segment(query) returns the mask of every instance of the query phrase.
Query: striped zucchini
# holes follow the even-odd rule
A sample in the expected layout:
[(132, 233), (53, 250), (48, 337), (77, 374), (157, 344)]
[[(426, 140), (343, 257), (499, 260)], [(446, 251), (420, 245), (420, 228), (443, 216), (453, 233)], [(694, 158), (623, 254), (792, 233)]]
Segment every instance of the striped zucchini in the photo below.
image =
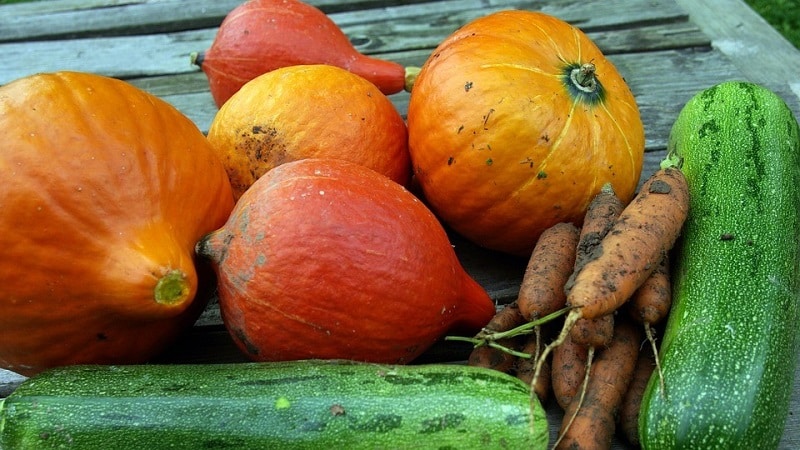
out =
[(86, 449), (250, 449), (300, 449), (507, 448), (546, 449), (548, 438), (545, 415), (537, 402), (533, 412), (542, 425), (540, 433), (531, 433), (529, 423), (531, 406), (528, 386), (513, 376), (491, 370), (459, 365), (434, 364), (413, 366), (389, 366), (338, 361), (311, 361), (202, 365), (74, 366), (47, 371), (26, 381), (4, 401), (0, 410), (0, 449), (36, 449), (59, 448)]
[(778, 447), (787, 416), (798, 347), (800, 281), (800, 135), (796, 118), (780, 97), (763, 87), (747, 82), (725, 82), (698, 93), (684, 106), (671, 131), (667, 160), (680, 164), (690, 186), (690, 211), (673, 259), (673, 307), (665, 329), (660, 352), (665, 388), (661, 392), (657, 373), (651, 377), (640, 411), (639, 431), (643, 449), (765, 449)]

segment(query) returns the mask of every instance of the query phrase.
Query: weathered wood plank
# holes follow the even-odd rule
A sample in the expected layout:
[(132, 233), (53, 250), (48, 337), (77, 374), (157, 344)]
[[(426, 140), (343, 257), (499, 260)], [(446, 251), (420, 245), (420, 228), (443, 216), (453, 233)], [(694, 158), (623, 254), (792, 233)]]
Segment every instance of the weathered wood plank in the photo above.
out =
[[(245, 0), (208, 0), (188, 2), (184, 0), (58, 0), (0, 5), (0, 41), (25, 41), (104, 36), (116, 36), (149, 33), (170, 32), (218, 26), (226, 14)], [(413, 4), (424, 0), (387, 1), (373, 0), (308, 0), (307, 2), (328, 13), (368, 8), (384, 7), (395, 4), (404, 5)]]
[[(4, 56), (4, 63), (0, 68), (0, 85), (32, 73), (62, 70), (78, 70), (103, 74), (125, 79), (131, 78), (189, 73), (198, 70), (190, 64), (190, 53), (207, 49), (213, 41), (216, 31), (211, 28), (174, 33), (104, 38), (90, 38), (55, 41), (0, 43), (0, 51)], [(425, 56), (445, 37), (459, 26), (475, 16), (457, 16), (459, 21), (433, 25), (411, 19), (379, 25), (343, 27), (361, 52), (397, 60), (392, 53), (412, 49), (426, 49)], [(708, 41), (696, 27), (685, 24), (660, 24), (637, 29), (626, 29), (587, 33), (607, 55), (631, 51), (641, 52), (670, 48), (708, 45)], [(421, 64), (425, 58), (411, 61), (405, 57), (409, 64)]]
[(38, 1), (11, 3), (0, 5), (0, 12), (3, 17), (0, 21), (0, 24), (4, 25), (14, 23), (13, 18), (25, 16), (37, 16), (42, 17), (46, 15), (55, 14), (72, 11), (77, 11), (101, 8), (117, 7), (127, 5), (145, 3), (151, 0), (54, 0), (52, 1)]
[[(218, 26), (226, 14), (244, 0), (210, 0), (186, 2), (181, 0), (94, 0), (82, 2), (71, 0), (52, 1), (5, 5), (0, 6), (0, 41), (27, 41), (48, 39), (159, 33)], [(646, 9), (641, 8), (638, 0), (625, 0), (611, 4), (600, 0), (588, 0), (584, 2), (521, 0), (503, 1), (489, 0), (466, 2), (442, 2), (358, 0), (341, 1), (333, 0), (310, 0), (307, 2), (330, 14), (350, 11), (354, 12), (338, 21), (343, 24), (392, 21), (412, 15), (418, 17), (418, 12), (442, 14), (474, 14), (499, 9), (522, 8), (550, 13), (587, 29), (616, 27), (626, 20), (633, 24), (685, 20), (685, 13), (672, 1), (651, 1)]]
[[(193, 52), (205, 50), (212, 44), (217, 28), (203, 28), (171, 33), (159, 33), (130, 36), (117, 36), (30, 42), (0, 43), (0, 51), (4, 56), (4, 63), (0, 68), (0, 85), (32, 73), (62, 70), (79, 70), (104, 74), (125, 79), (130, 78), (188, 73), (197, 69), (189, 64), (189, 55)], [(432, 49), (446, 36), (468, 21), (494, 10), (507, 8), (508, 4), (486, 7), (483, 0), (453, 0), (434, 4), (408, 5), (382, 8), (380, 12), (387, 17), (384, 22), (375, 22), (375, 10), (330, 14), (332, 18), (354, 42), (359, 50), (367, 54), (382, 55), (393, 52), (414, 49)], [(686, 25), (686, 14), (674, 8), (674, 2), (656, 2), (655, 5), (672, 5), (652, 9), (660, 14), (667, 14), (659, 23), (632, 28), (632, 18), (619, 15), (616, 21), (598, 20), (581, 9), (570, 8), (570, 2), (560, 2), (561, 9), (550, 6), (540, 8), (585, 25), (589, 35), (607, 54), (701, 45), (707, 45), (708, 41), (698, 28)], [(97, 21), (91, 13), (84, 12), (79, 16), (70, 18), (69, 23)], [(515, 6), (532, 8), (541, 2), (527, 0), (509, 3)], [(656, 21), (654, 14), (644, 21)], [(137, 4), (127, 7), (150, 5), (150, 3)], [(598, 1), (598, 8), (606, 3)], [(156, 4), (169, 4), (168, 0)]]
[[(732, 0), (677, 0), (677, 4), (689, 11), (692, 22), (698, 25), (706, 35), (710, 37), (713, 47), (727, 56), (745, 78), (759, 82), (772, 89), (792, 95), (787, 100), (790, 104), (796, 104), (800, 95), (800, 53), (797, 49), (744, 2)], [(799, 109), (793, 108), (797, 115)]]

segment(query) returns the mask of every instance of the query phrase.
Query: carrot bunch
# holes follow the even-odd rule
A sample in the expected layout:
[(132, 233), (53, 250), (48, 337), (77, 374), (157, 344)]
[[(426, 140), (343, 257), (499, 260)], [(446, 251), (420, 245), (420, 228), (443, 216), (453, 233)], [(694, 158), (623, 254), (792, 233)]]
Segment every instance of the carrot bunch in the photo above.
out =
[[(643, 387), (658, 365), (654, 327), (667, 317), (671, 304), (668, 253), (677, 239), (688, 212), (688, 187), (682, 171), (666, 165), (647, 179), (632, 201), (624, 206), (609, 184), (605, 186), (589, 206), (580, 228), (568, 223), (556, 224), (541, 235), (528, 262), (517, 299), (500, 310), (492, 321), (471, 341), (476, 344), (467, 364), (492, 368), (514, 374), (532, 385), (532, 393), (544, 403), (550, 392), (565, 413), (555, 448), (609, 448), (618, 424), (620, 434), (632, 443), (637, 444), (636, 423)], [(642, 346), (646, 337), (650, 346)]]

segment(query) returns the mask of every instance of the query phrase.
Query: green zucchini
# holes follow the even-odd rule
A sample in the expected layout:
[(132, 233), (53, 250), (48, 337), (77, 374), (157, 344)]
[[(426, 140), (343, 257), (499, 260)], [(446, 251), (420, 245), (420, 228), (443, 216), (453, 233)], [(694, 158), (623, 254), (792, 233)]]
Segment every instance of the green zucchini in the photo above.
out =
[(676, 247), (673, 268), (673, 304), (659, 350), (665, 390), (661, 391), (657, 372), (651, 378), (640, 408), (639, 433), (643, 449), (776, 449), (784, 430), (797, 360), (800, 287), (800, 136), (796, 118), (780, 97), (768, 89), (752, 83), (731, 81), (716, 85), (697, 94), (683, 107), (671, 131), (666, 162), (677, 164), (686, 175), (690, 190), (689, 214)]
[[(545, 414), (526, 384), (513, 376), (496, 371), (461, 365), (438, 364), (394, 366), (338, 361), (307, 361), (201, 365), (74, 366), (49, 370), (26, 381), (4, 401), (0, 410), (0, 448), (5, 449), (198, 449), (296, 449), (511, 448), (544, 449), (549, 445)], [(530, 412), (541, 425), (541, 432), (531, 433)]]

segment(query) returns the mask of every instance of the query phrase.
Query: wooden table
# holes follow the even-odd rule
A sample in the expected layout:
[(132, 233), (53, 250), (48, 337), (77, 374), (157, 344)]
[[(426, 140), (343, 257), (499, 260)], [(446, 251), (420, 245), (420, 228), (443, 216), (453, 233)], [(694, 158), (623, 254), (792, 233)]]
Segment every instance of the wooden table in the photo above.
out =
[[(724, 80), (746, 79), (763, 84), (781, 95), (800, 118), (800, 53), (739, 0), (623, 0), (612, 2), (601, 0), (445, 0), (441, 1), (309, 0), (339, 24), (361, 52), (419, 67), (441, 39), (469, 20), (500, 9), (531, 9), (550, 13), (580, 27), (600, 46), (627, 80), (639, 104), (646, 131), (646, 155), (642, 181), (652, 172), (664, 155), (669, 130), (682, 105), (698, 91)], [(0, 6), (0, 85), (33, 73), (66, 69), (94, 72), (122, 78), (170, 102), (206, 131), (216, 111), (204, 74), (190, 64), (189, 53), (209, 48), (221, 20), (241, 0), (55, 0)], [(174, 363), (244, 361), (223, 328), (216, 305), (212, 303), (193, 329), (157, 360)], [(500, 306), (515, 299), (526, 261), (481, 250), (453, 235), (454, 244), (466, 269), (483, 285)], [(800, 381), (798, 377), (781, 449), (800, 448)], [(464, 360), (470, 348), (451, 342), (440, 342), (420, 358), (419, 362)], [(10, 372), (0, 370), (0, 397), (8, 395), (23, 378)], [(408, 93), (390, 96), (401, 114), (407, 111)], [(556, 407), (548, 407), (554, 434), (561, 417)], [(626, 448), (615, 441), (614, 448)]]

